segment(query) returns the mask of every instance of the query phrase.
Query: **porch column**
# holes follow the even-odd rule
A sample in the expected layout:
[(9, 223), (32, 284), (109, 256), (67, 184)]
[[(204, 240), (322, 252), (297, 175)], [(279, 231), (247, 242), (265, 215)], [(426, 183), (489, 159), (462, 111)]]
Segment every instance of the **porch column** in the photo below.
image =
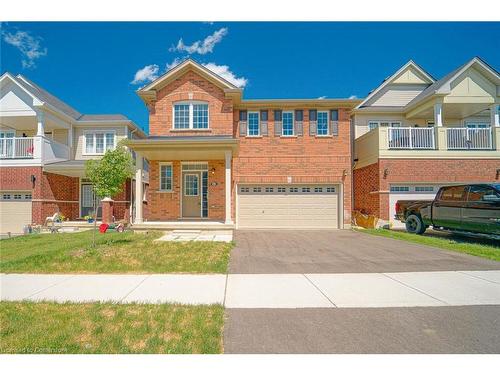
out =
[(500, 122), (499, 109), (500, 105), (496, 103), (490, 106), (491, 122), (491, 126), (494, 127), (500, 127)]
[(41, 111), (37, 111), (37, 136), (44, 136), (45, 132), (45, 120), (44, 113)]
[(442, 117), (442, 103), (435, 103), (434, 106), (434, 122), (436, 127), (440, 127), (443, 126)]
[(143, 197), (143, 158), (141, 153), (136, 152), (136, 165), (135, 188), (135, 211), (134, 224), (139, 224), (143, 222), (143, 203), (142, 205)]
[(233, 222), (231, 216), (231, 187), (232, 183), (231, 176), (231, 171), (232, 151), (228, 149), (225, 153), (225, 224), (232, 224)]

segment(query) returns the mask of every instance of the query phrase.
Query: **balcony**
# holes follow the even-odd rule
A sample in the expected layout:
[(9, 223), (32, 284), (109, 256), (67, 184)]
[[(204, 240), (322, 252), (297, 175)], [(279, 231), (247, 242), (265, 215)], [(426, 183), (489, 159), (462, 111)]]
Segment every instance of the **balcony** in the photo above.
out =
[(43, 164), (60, 161), (69, 160), (70, 156), (70, 149), (68, 146), (45, 137), (41, 136), (37, 136), (33, 137), (20, 137), (0, 138), (0, 159), (4, 165), (9, 164), (13, 165), (18, 164), (35, 163), (39, 163)]
[(380, 158), (434, 158), (438, 159), (455, 158), (500, 158), (500, 127), (474, 128), (443, 126), (441, 127), (379, 127), (355, 139), (355, 158), (359, 160), (358, 167), (375, 163)]
[(492, 150), (492, 128), (446, 128), (447, 150)]
[(434, 128), (421, 128), (401, 127), (396, 128), (388, 128), (388, 149), (435, 149), (435, 135)]

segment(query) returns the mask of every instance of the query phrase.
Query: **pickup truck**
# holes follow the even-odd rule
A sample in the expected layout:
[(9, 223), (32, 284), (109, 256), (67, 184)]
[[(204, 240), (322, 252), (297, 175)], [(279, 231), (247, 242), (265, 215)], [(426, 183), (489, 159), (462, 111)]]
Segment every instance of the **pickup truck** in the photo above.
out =
[(500, 183), (488, 184), (478, 184), (446, 186), (440, 188), (434, 200), (397, 200), (395, 209), (396, 213), (395, 218), (405, 223), (407, 232), (418, 234), (423, 234), (428, 227), (438, 230), (442, 230), (460, 233), (473, 236), (500, 239)]

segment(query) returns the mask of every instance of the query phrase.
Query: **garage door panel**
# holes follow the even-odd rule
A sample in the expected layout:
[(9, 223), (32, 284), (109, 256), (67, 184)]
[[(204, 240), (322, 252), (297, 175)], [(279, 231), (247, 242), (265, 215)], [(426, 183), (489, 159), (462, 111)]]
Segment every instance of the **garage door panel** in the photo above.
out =
[(32, 210), (31, 193), (21, 192), (2, 192), (0, 195), (0, 234), (5, 234), (9, 232), (13, 234), (18, 234), (23, 232), (23, 227), (28, 224), (31, 224), (32, 220)]
[[(273, 186), (272, 191), (266, 191), (266, 186), (261, 186), (259, 191), (254, 191), (254, 187), (250, 186), (240, 188), (238, 199), (238, 227), (244, 228), (338, 228), (338, 186), (329, 193), (315, 192), (314, 187), (318, 188), (317, 184), (316, 185), (286, 186), (287, 193), (277, 193), (277, 188)], [(302, 192), (303, 187), (308, 188), (310, 192)], [(326, 186), (321, 186), (322, 192), (326, 191)], [(292, 188), (297, 190), (291, 193)]]

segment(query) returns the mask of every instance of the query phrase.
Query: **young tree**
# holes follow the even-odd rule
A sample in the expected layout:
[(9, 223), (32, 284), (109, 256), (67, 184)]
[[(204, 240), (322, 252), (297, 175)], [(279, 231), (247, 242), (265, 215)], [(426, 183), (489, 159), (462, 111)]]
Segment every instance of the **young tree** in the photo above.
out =
[(131, 154), (125, 146), (125, 143), (119, 143), (114, 150), (107, 150), (102, 158), (89, 160), (85, 161), (85, 170), (87, 178), (91, 181), (93, 187), (94, 197), (93, 207), (94, 209), (94, 222), (93, 247), (95, 247), (95, 242), (97, 215), (97, 210), (101, 199), (108, 197), (113, 197), (122, 191), (126, 180), (132, 177), (135, 172), (134, 162)]

